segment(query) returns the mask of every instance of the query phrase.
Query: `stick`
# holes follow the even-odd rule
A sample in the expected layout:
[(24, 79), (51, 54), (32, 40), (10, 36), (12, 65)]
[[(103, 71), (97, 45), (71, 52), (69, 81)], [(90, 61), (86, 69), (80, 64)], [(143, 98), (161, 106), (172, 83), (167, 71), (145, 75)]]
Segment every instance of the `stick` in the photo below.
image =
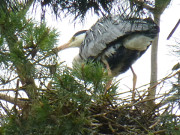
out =
[(180, 18), (177, 23), (170, 33), (167, 38), (167, 40), (169, 40), (177, 28), (180, 23)]

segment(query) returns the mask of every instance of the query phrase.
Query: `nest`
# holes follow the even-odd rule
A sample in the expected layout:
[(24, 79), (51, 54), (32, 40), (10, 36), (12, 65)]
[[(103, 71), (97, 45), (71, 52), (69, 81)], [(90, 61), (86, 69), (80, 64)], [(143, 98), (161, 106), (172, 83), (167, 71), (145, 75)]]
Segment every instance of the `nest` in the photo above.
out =
[(100, 134), (113, 134), (136, 135), (134, 134), (142, 135), (147, 134), (150, 132), (154, 133), (154, 134), (162, 132), (163, 133), (166, 131), (162, 130), (161, 130), (159, 126), (160, 114), (155, 111), (157, 109), (153, 108), (153, 110), (147, 109), (148, 108), (145, 102), (140, 104), (140, 103), (133, 106), (130, 104), (118, 106), (107, 105), (93, 104), (90, 109), (93, 119), (94, 117), (94, 122), (92, 123), (92, 127), (98, 130)]

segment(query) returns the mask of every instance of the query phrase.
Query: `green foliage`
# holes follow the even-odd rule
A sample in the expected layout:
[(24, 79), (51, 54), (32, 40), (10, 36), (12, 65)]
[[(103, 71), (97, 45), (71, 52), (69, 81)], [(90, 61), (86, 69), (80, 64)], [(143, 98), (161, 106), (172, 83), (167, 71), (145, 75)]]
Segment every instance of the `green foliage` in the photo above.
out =
[(96, 94), (98, 94), (98, 92), (101, 92), (102, 94), (102, 91), (97, 91), (98, 90), (103, 90), (104, 92), (103, 88), (105, 87), (105, 83), (110, 79), (107, 74), (107, 71), (106, 73), (104, 67), (101, 63), (97, 62), (95, 63), (92, 61), (88, 61), (88, 63), (78, 64), (79, 63), (74, 64), (73, 69), (73, 73), (78, 79), (83, 80), (83, 82), (85, 86), (86, 87), (93, 88), (95, 89), (93, 89)]
[[(1, 43), (0, 48), (0, 69), (6, 71), (4, 70), (8, 69), (8, 75), (2, 73), (2, 79), (7, 81), (12, 79), (10, 75), (11, 73), (15, 71), (18, 76), (21, 81), (22, 85), (28, 85), (30, 84), (32, 86), (26, 86), (26, 89), (22, 89), (26, 91), (29, 91), (27, 96), (33, 96), (30, 91), (32, 91), (36, 89), (34, 79), (39, 78), (43, 77), (50, 72), (49, 69), (49, 63), (51, 63), (51, 65), (55, 63), (55, 56), (56, 55), (52, 56), (53, 53), (50, 53), (52, 49), (56, 45), (57, 39), (58, 34), (55, 29), (51, 29), (46, 26), (46, 24), (40, 24), (34, 23), (31, 19), (27, 20), (25, 16), (27, 11), (29, 7), (25, 7), (27, 8), (22, 8), (22, 10), (15, 12), (9, 11), (9, 15), (7, 17), (6, 13), (1, 10), (0, 27), (0, 36), (1, 34), (0, 43)], [(39, 77), (39, 71), (43, 71), (42, 70), (47, 71), (40, 75)], [(40, 65), (40, 64), (43, 60), (44, 63)], [(8, 78), (8, 80), (6, 79), (4, 78)], [(49, 60), (49, 62), (46, 61)]]
[[(47, 6), (48, 6), (52, 9), (52, 13), (54, 13), (58, 18), (62, 12), (69, 15), (69, 14), (74, 15), (74, 19), (75, 19), (79, 18), (77, 17), (84, 18), (86, 14), (89, 10), (95, 11), (93, 12), (97, 14), (97, 15), (102, 14), (109, 14), (112, 8), (112, 3), (113, 5), (114, 0), (95, 0), (97, 1), (91, 0), (74, 0), (68, 1), (64, 0), (52, 1), (54, 0), (49, 0), (43, 1), (41, 0), (37, 2), (41, 2), (42, 10)], [(43, 13), (42, 18), (44, 15)]]
[(171, 135), (169, 134), (178, 135), (180, 134), (180, 120), (176, 115), (172, 114), (172, 115), (168, 113), (167, 113), (161, 117), (161, 120), (163, 124), (162, 125), (163, 128), (166, 129), (166, 135)]
[[(72, 71), (66, 67), (62, 67), (57, 70), (57, 74), (55, 74), (51, 81), (51, 90), (41, 91), (41, 95), (31, 106), (31, 108), (28, 112), (28, 117), (24, 119), (24, 116), (20, 116), (19, 125), (15, 119), (15, 115), (13, 115), (9, 122), (3, 126), (4, 130), (6, 134), (53, 134), (61, 134), (65, 135), (74, 134), (90, 134), (98, 131), (93, 131), (91, 124), (94, 120), (91, 116), (91, 112), (90, 109), (94, 103), (101, 103), (102, 96), (95, 96), (97, 93), (103, 95), (104, 91), (104, 86), (103, 90), (99, 88), (96, 93), (91, 90), (95, 87), (93, 85), (91, 88), (85, 87), (77, 77), (75, 71), (80, 70), (81, 72), (77, 75), (82, 76), (83, 72), (87, 72), (92, 66), (92, 62), (90, 65), (87, 64), (85, 69), (76, 69)], [(103, 74), (95, 79), (92, 77), (91, 79), (87, 73), (84, 77), (88, 80), (89, 85), (92, 85), (92, 82), (96, 83), (104, 77)], [(103, 73), (102, 65), (94, 65), (94, 71), (95, 73), (99, 72)]]
[(38, 48), (42, 50), (47, 51), (51, 49), (52, 49), (57, 41), (57, 34), (55, 30), (51, 30), (48, 28), (47, 28), (45, 24), (41, 24), (40, 26), (35, 26), (34, 28), (30, 28), (29, 31), (26, 32), (32, 35), (26, 35), (26, 40), (29, 41), (29, 45), (31, 41), (31, 44), (33, 40), (34, 41), (33, 44), (38, 46)]
[[(107, 82), (111, 79), (107, 74), (107, 72), (102, 64), (89, 61), (86, 63), (74, 65), (73, 69), (57, 64), (56, 58), (52, 50), (56, 43), (58, 34), (55, 29), (48, 28), (45, 23), (41, 24), (34, 23), (32, 20), (28, 20), (24, 17), (29, 7), (25, 8), (20, 4), (17, 11), (8, 10), (8, 17), (5, 11), (0, 9), (0, 71), (2, 72), (0, 78), (0, 86), (2, 89), (6, 87), (18, 94), (18, 98), (14, 98), (14, 106), (12, 109), (8, 109), (0, 104), (4, 111), (1, 121), (0, 134), (9, 135), (29, 135), (33, 134), (42, 135), (55, 135), (60, 134), (64, 135), (89, 134), (138, 134), (142, 135), (147, 134), (154, 134), (160, 131), (164, 134), (179, 134), (179, 118), (168, 110), (166, 114), (161, 116), (156, 110), (160, 110), (157, 105), (154, 112), (147, 113), (144, 108), (147, 107), (145, 96), (138, 95), (139, 99), (133, 104), (129, 97), (117, 98), (122, 95), (117, 95), (117, 83), (111, 85), (106, 94), (104, 94)], [(179, 88), (177, 83), (172, 90), (172, 95), (177, 98), (171, 98), (168, 103), (172, 105), (171, 110), (172, 110), (174, 103), (179, 101), (179, 96), (177, 96)], [(23, 99), (20, 94), (20, 90), (25, 92), (29, 98)], [(24, 101), (24, 104), (18, 108), (18, 102), (15, 100)], [(152, 128), (148, 128), (153, 125), (155, 126)], [(14, 88), (14, 84), (16, 84), (16, 88)], [(84, 3), (79, 3), (80, 5)]]

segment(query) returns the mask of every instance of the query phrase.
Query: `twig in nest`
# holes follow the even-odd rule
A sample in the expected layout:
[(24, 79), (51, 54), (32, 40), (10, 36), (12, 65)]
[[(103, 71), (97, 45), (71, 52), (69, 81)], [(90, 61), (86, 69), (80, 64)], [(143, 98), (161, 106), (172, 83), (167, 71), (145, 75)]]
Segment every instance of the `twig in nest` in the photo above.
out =
[(150, 129), (154, 128), (154, 127), (160, 123), (161, 121), (159, 118), (153, 125), (149, 126)]
[(109, 129), (113, 132), (111, 133), (115, 133), (116, 130), (114, 129), (113, 128), (110, 122), (108, 122), (108, 125)]
[(158, 134), (158, 135), (162, 133), (165, 133), (167, 131), (165, 130), (161, 130), (153, 132), (154, 135)]
[(179, 70), (173, 74), (170, 74), (162, 79), (157, 83), (153, 86), (148, 89), (152, 89), (158, 85), (166, 80), (175, 76), (175, 75), (180, 73), (180, 70)]

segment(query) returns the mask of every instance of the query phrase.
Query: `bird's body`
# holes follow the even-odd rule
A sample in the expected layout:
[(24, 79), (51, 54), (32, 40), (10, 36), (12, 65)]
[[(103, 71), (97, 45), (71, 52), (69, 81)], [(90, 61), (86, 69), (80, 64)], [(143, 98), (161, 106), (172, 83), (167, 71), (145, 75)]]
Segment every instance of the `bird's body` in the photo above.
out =
[[(137, 77), (132, 67), (132, 64), (145, 53), (148, 48), (159, 32), (159, 28), (156, 24), (152, 19), (142, 19), (123, 17), (119, 15), (109, 15), (98, 20), (89, 30), (85, 30), (77, 32), (71, 39), (68, 43), (64, 45), (57, 48), (57, 50), (61, 50), (70, 47), (79, 47), (80, 49), (79, 54), (75, 58), (73, 62), (80, 63), (89, 60), (93, 60), (94, 62), (99, 61), (103, 64), (108, 71), (108, 75), (111, 77), (114, 77), (126, 71), (131, 68), (133, 75), (133, 87), (132, 98), (134, 101), (135, 93), (135, 89)], [(111, 81), (110, 79), (106, 85), (105, 94), (110, 87), (112, 79)]]
[[(97, 21), (90, 29), (86, 31), (82, 31), (75, 34), (78, 39), (79, 36), (82, 42), (81, 45), (75, 45), (73, 46), (78, 46), (80, 47), (80, 51), (78, 55), (75, 59), (76, 62), (81, 62), (86, 60), (91, 59), (94, 61), (99, 61), (103, 63), (106, 67), (108, 65), (111, 71), (112, 75), (112, 76), (116, 76), (128, 70), (133, 63), (139, 58), (142, 56), (156, 36), (159, 31), (159, 27), (154, 23), (152, 19), (148, 19), (124, 18), (118, 15), (114, 15), (116, 16), (112, 16), (104, 17)], [(84, 37), (83, 42), (82, 39), (83, 35)]]

